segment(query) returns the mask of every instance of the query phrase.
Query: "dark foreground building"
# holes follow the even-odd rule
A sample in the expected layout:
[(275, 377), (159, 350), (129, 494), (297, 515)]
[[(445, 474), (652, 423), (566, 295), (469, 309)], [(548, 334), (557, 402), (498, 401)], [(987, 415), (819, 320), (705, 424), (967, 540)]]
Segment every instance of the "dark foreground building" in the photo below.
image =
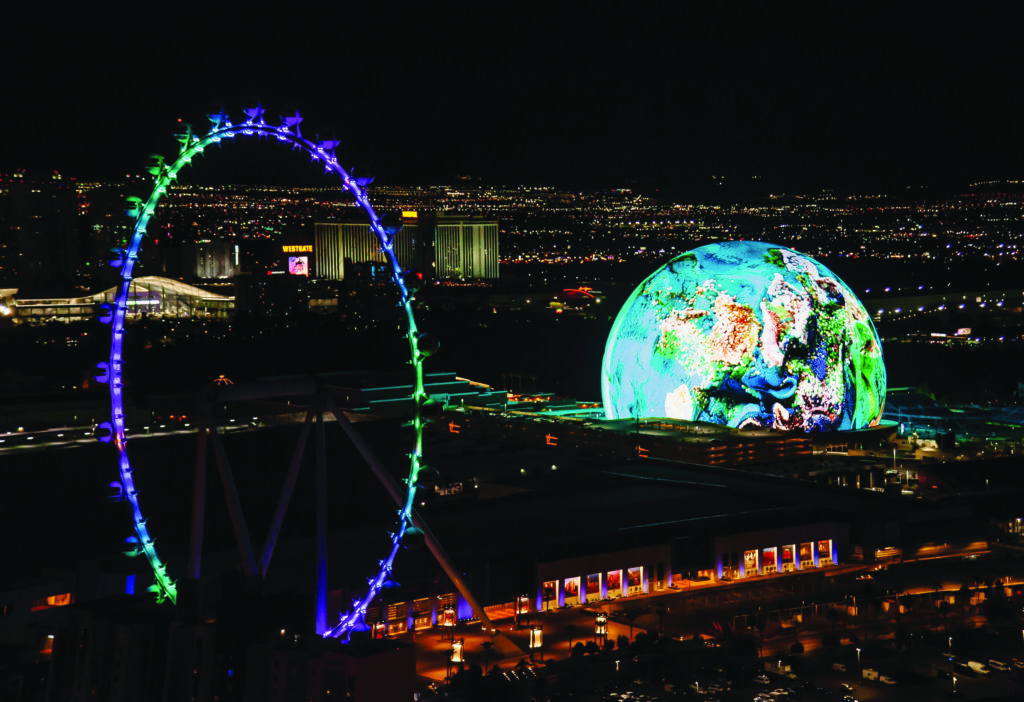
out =
[[(826, 437), (826, 445), (809, 449), (803, 438), (790, 445), (773, 436), (688, 432), (661, 422), (645, 430), (506, 409), (507, 394), (445, 374), (431, 374), (430, 391), (450, 407), (434, 413), (425, 453), (436, 470), (423, 474), (420, 512), (488, 612), (586, 606), (681, 589), (702, 581), (778, 578), (782, 573), (957, 552), (989, 537), (988, 518), (969, 503), (908, 498), (876, 481), (873, 463), (845, 465), (824, 450), (883, 451), (885, 440), (873, 434)], [(474, 615), (428, 552), (412, 538), (395, 565), (396, 588), (367, 608), (364, 638), (348, 648), (312, 635), (310, 538), (298, 508), (298, 529), (287, 536), (265, 580), (240, 578), (225, 540), (208, 551), (205, 582), (181, 578), (178, 607), (157, 606), (146, 591), (145, 564), (127, 558), (103, 576), (81, 570), (19, 583), (9, 577), (0, 582), (0, 642), (21, 657), (1, 672), (4, 693), (17, 700), (114, 699), (326, 699), (341, 690), (350, 699), (409, 699), (415, 687), (415, 646), (407, 642), (418, 631), (432, 629), (431, 640), (452, 621)], [(363, 431), (398, 478), (404, 464), (401, 414), (408, 409), (407, 387), (340, 375), (329, 382), (348, 385), (344, 400), (368, 420)], [(258, 420), (270, 428), (225, 434), (226, 451), (245, 450), (238, 473), (273, 498), (280, 485), (272, 457), (294, 447), (302, 408), (290, 402), (274, 410), (263, 400)], [(330, 478), (339, 495), (354, 497), (332, 521), (332, 543), (343, 544), (341, 563), (348, 567), (362, 556), (350, 549), (353, 534), (386, 529), (393, 506), (373, 496), (374, 477), (360, 481), (356, 455), (346, 455)], [(25, 545), (63, 543), (70, 522), (96, 552), (58, 554), (67, 561), (116, 552), (125, 524), (117, 522), (116, 538), (100, 530), (96, 511), (115, 508), (87, 500), (64, 505), (61, 520), (39, 523)], [(184, 494), (153, 522), (188, 524), (190, 486), (174, 486), (195, 456), (195, 438), (138, 440), (136, 452), (167, 462), (156, 473), (167, 480), (150, 488), (160, 495)], [(99, 447), (77, 449), (72, 463), (63, 450), (37, 454), (31, 470), (7, 455), (4, 464), (20, 477), (39, 469), (37, 481), (87, 495), (104, 458)], [(638, 457), (640, 447), (658, 456), (684, 450), (690, 439), (709, 456), (719, 440), (733, 465), (706, 465), (663, 457)], [(331, 617), (367, 573), (351, 574), (331, 569)], [(166, 536), (169, 563), (185, 563), (186, 542)], [(328, 447), (344, 442), (341, 430), (332, 424), (327, 436)], [(2, 524), (11, 534), (24, 522)], [(44, 489), (25, 485), (20, 495)]]

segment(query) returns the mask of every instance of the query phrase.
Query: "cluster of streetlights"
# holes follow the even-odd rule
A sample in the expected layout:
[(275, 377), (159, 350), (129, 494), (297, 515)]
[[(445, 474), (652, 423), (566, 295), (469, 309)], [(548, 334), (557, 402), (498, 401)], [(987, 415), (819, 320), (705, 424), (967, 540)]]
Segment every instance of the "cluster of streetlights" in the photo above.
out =
[[(516, 623), (517, 628), (528, 627), (529, 631), (528, 647), (530, 651), (530, 659), (534, 661), (534, 656), (539, 652), (541, 662), (543, 662), (543, 626), (537, 624), (529, 625), (529, 596), (519, 596), (516, 601), (515, 609)], [(442, 641), (446, 638), (453, 643), (449, 653), (447, 674), (450, 679), (454, 665), (459, 664), (460, 670), (464, 662), (465, 642), (463, 637), (456, 641), (454, 637), (455, 617), (455, 611), (450, 605), (442, 609), (440, 622), (446, 633), (442, 635)], [(597, 640), (601, 642), (607, 640), (608, 628), (608, 618), (606, 612), (602, 611), (596, 615), (594, 633)], [(521, 620), (525, 615), (525, 624)]]

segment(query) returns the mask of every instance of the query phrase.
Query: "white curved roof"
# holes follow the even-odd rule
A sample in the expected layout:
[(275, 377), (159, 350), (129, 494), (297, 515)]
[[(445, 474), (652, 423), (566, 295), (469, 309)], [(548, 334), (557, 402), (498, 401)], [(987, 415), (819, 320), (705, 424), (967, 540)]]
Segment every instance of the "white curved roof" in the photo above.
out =
[[(155, 292), (163, 294), (169, 293), (181, 296), (195, 297), (210, 300), (234, 300), (233, 296), (229, 296), (211, 292), (177, 280), (154, 276), (143, 276), (132, 280), (133, 290), (137, 293)], [(117, 287), (113, 287), (103, 291), (81, 298), (74, 299), (72, 303), (104, 302), (112, 299), (116, 296)]]

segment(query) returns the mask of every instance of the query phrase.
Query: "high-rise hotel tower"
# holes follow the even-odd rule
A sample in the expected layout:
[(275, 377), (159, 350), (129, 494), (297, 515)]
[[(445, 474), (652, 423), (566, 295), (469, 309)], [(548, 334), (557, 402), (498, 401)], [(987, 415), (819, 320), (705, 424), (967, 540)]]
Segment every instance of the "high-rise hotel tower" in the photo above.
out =
[(435, 221), (434, 232), (434, 277), (439, 280), (477, 280), (498, 278), (498, 222), (494, 220), (486, 220), (474, 218), (438, 216)]
[[(362, 264), (383, 264), (387, 261), (376, 237), (367, 222), (316, 222), (314, 226), (314, 277), (331, 280), (344, 280), (346, 276), (346, 266)], [(404, 269), (422, 267), (422, 247), (420, 226), (414, 217), (403, 219), (403, 226), (396, 236), (394, 244), (397, 260)]]
[[(420, 269), (431, 279), (453, 281), (498, 279), (498, 221), (472, 217), (434, 216), (406, 211), (402, 216), (403, 226), (396, 236), (395, 247), (399, 263), (405, 269)], [(314, 227), (314, 277), (333, 280), (345, 280), (347, 265), (384, 264), (385, 259), (379, 244), (367, 222), (317, 222)]]

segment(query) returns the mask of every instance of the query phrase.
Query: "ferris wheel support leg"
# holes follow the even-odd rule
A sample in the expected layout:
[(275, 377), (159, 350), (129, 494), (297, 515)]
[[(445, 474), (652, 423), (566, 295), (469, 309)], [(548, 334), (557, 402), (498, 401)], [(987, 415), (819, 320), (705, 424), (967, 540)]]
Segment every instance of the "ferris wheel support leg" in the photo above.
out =
[(290, 463), (288, 472), (286, 476), (264, 547), (259, 565), (260, 573), (265, 576), (291, 499), (309, 435), (311, 424), (316, 412), (311, 408), (306, 414), (304, 425)]
[(485, 629), (491, 630), (495, 628), (471, 591), (469, 587), (451, 561), (448, 555), (417, 511), (413, 509), (411, 516), (412, 523), (423, 532), (426, 545), (461, 595), (471, 607), (474, 613)]
[(315, 507), (317, 564), (316, 597), (316, 633), (322, 636), (328, 631), (327, 614), (328, 595), (327, 564), (327, 479), (324, 416), (322, 403), (318, 400), (316, 408), (317, 431), (316, 438), (315, 489)]
[(189, 578), (194, 579), (199, 579), (201, 570), (202, 545), (205, 520), (206, 488), (206, 424), (200, 423), (197, 434), (197, 447), (194, 489), (189, 561)]
[[(439, 542), (414, 508), (411, 514), (411, 522), (423, 532), (426, 545), (458, 591), (470, 606), (483, 627), (489, 630), (494, 628), (485, 612)], [(327, 399), (328, 408), (381, 482), (400, 508), (403, 506), (403, 495), (393, 478), (371, 448), (344, 414), (340, 412), (330, 398)]]
[(211, 420), (208, 430), (218, 467), (227, 504), (242, 562), (243, 571), (246, 576), (251, 576), (257, 573), (254, 555), (239, 497), (226, 455), (215, 425)]

